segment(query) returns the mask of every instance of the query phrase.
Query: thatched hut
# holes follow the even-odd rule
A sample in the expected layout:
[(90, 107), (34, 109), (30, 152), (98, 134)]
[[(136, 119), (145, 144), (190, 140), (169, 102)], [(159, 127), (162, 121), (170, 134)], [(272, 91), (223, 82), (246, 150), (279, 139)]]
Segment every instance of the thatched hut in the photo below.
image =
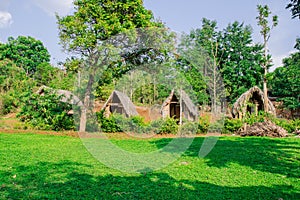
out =
[(101, 110), (104, 110), (104, 114), (107, 118), (110, 114), (115, 113), (123, 114), (127, 117), (139, 115), (138, 114), (134, 105), (128, 96), (121, 92), (114, 90), (106, 102), (103, 106)]
[[(259, 111), (263, 111), (264, 109), (265, 102), (264, 101), (264, 96), (263, 92), (259, 87), (255, 86), (254, 86), (240, 96), (237, 100), (233, 105), (232, 112), (234, 118), (243, 118), (246, 114), (248, 111), (250, 114), (255, 113), (257, 114)], [(276, 115), (276, 111), (274, 106), (270, 100), (268, 98), (268, 112), (271, 114)]]
[(36, 93), (40, 95), (44, 95), (45, 94), (45, 90), (47, 90), (51, 93), (53, 93), (59, 96), (61, 102), (68, 103), (72, 105), (82, 106), (83, 104), (79, 98), (70, 91), (66, 90), (56, 89), (54, 89), (50, 87), (45, 86), (41, 86)]
[[(162, 105), (161, 110), (162, 118), (173, 117), (176, 119), (180, 119), (180, 113), (182, 113), (182, 117), (190, 121), (194, 121), (196, 120), (198, 116), (198, 112), (196, 107), (193, 103), (192, 101), (186, 93), (182, 90), (181, 90), (179, 94), (175, 94), (174, 90), (172, 90), (170, 94), (167, 98)], [(183, 107), (181, 109), (180, 105), (181, 106)]]

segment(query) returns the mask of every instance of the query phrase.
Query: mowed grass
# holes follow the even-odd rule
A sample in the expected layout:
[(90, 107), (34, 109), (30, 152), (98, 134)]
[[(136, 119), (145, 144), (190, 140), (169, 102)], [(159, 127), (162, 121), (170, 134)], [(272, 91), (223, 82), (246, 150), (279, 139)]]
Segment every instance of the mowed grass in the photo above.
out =
[[(221, 137), (212, 151), (204, 158), (199, 158), (198, 153), (204, 138), (199, 137), (194, 139), (193, 143), (183, 156), (165, 168), (153, 172), (137, 174), (124, 173), (107, 167), (96, 160), (86, 149), (79, 138), (64, 136), (29, 134), (0, 134), (0, 199), (264, 199), (283, 200), (290, 199), (295, 200), (300, 199), (300, 138), (290, 138), (279, 139), (271, 138), (259, 138)], [(173, 139), (163, 138), (149, 139), (145, 140), (121, 139), (112, 139), (113, 143), (129, 151), (136, 152), (147, 152), (161, 148), (169, 143)]]

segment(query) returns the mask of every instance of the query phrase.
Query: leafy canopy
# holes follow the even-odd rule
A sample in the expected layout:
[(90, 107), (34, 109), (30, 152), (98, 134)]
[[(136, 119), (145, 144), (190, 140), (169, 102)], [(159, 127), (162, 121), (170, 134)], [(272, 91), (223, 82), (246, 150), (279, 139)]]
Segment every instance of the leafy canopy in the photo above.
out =
[[(292, 54), (287, 58), (286, 57), (283, 61), (283, 66), (275, 69), (275, 70), (270, 76), (270, 84), (272, 91), (273, 95), (279, 97), (283, 102), (285, 107), (291, 110), (293, 110), (300, 109), (300, 52), (299, 48), (297, 52)], [(299, 41), (299, 39), (298, 38), (297, 41), (297, 45)]]
[(126, 30), (136, 28), (158, 26), (162, 26), (162, 24), (154, 21), (152, 13), (144, 8), (142, 0), (74, 0), (74, 8), (75, 12), (71, 15), (63, 17), (57, 16), (60, 41), (66, 51), (86, 56), (89, 56), (94, 48), (102, 42), (113, 36), (123, 32)]
[[(210, 82), (204, 80), (199, 73), (206, 78), (209, 74), (209, 69), (205, 68), (207, 60), (211, 61), (217, 70), (221, 73), (227, 94), (226, 95), (228, 100), (232, 102), (238, 98), (243, 92), (256, 85), (261, 86), (263, 70), (260, 65), (263, 56), (262, 45), (252, 43), (252, 28), (236, 21), (229, 25), (224, 30), (218, 30), (217, 21), (213, 21), (203, 18), (201, 27), (192, 31), (187, 37), (182, 45), (182, 49), (188, 49), (188, 55), (184, 56), (189, 59), (185, 61), (180, 61), (183, 66), (191, 68), (186, 74), (187, 77), (190, 81), (195, 91), (199, 91), (198, 97), (198, 101), (203, 101), (207, 96), (199, 95), (205, 93), (207, 86), (204, 85)], [(207, 58), (203, 57), (203, 51), (206, 51)], [(192, 70), (191, 66), (198, 67), (197, 70)]]
[(5, 44), (0, 45), (0, 60), (8, 59), (13, 61), (17, 66), (21, 68), (25, 71), (27, 75), (31, 75), (35, 73), (37, 69), (37, 66), (45, 62), (47, 62), (46, 63), (50, 61), (50, 55), (47, 49), (46, 49), (41, 41), (29, 36), (28, 37), (22, 36), (18, 36), (16, 39), (12, 37), (8, 37), (8, 42)]

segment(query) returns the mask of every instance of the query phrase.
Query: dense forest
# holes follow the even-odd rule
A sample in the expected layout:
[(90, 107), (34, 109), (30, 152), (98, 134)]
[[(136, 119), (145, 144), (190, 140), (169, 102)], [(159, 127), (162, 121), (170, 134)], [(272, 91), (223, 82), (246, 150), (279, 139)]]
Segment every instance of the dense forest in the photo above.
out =
[[(173, 89), (186, 91), (201, 113), (214, 110), (218, 105), (227, 112), (224, 132), (233, 132), (239, 129), (244, 122), (249, 124), (265, 119), (269, 114), (266, 106), (261, 113), (255, 113), (256, 117), (249, 114), (243, 119), (233, 119), (231, 109), (240, 96), (257, 85), (267, 97), (274, 99), (276, 109), (289, 113), (287, 120), (270, 117), (274, 121), (291, 132), (300, 128), (299, 116), (300, 104), (300, 38), (295, 38), (295, 51), (283, 60), (283, 65), (270, 72), (272, 65), (272, 57), (267, 50), (268, 40), (272, 35), (272, 30), (280, 22), (267, 6), (257, 5), (257, 24), (261, 29), (262, 43), (253, 42), (252, 27), (239, 21), (230, 22), (224, 29), (220, 30), (217, 22), (203, 17), (200, 26), (181, 36), (178, 44), (178, 36), (167, 28), (166, 24), (154, 18), (152, 12), (144, 8), (142, 0), (128, 1), (107, 1), (99, 6), (99, 0), (74, 0), (74, 14), (65, 16), (56, 16), (60, 42), (64, 50), (72, 56), (60, 64), (60, 68), (51, 65), (49, 52), (42, 42), (30, 36), (9, 37), (6, 43), (0, 44), (0, 115), (4, 116), (10, 113), (17, 113), (18, 119), (38, 129), (55, 130), (63, 130), (78, 129), (82, 131), (93, 129), (94, 123), (87, 120), (94, 100), (103, 105), (115, 89), (126, 94), (135, 105), (143, 107), (152, 107), (156, 105), (162, 105)], [(103, 111), (97, 110), (97, 119), (103, 131), (118, 132), (124, 130), (118, 126), (118, 122), (140, 126), (134, 131), (149, 132), (154, 128), (157, 133), (170, 133), (177, 129), (178, 123), (175, 119), (157, 119), (147, 123), (141, 116), (123, 117), (114, 114), (106, 118)], [(201, 115), (197, 122), (197, 130), (202, 133), (208, 131), (209, 121), (206, 115)], [(293, 20), (299, 19), (299, 6), (296, 1), (291, 1), (286, 8), (291, 10)], [(74, 105), (70, 100), (62, 101), (63, 92), (56, 91), (73, 91), (71, 98), (78, 97), (81, 104)], [(42, 86), (46, 86), (42, 94), (38, 91)], [(75, 118), (79, 124), (74, 123)]]

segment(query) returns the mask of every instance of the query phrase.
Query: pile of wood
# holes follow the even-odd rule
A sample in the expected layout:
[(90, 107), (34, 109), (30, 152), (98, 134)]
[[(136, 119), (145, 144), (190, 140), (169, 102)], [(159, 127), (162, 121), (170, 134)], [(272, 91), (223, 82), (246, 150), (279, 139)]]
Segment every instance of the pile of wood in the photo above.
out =
[(286, 130), (270, 121), (266, 121), (264, 122), (260, 122), (254, 123), (251, 127), (250, 125), (246, 125), (240, 130), (239, 130), (238, 134), (242, 136), (261, 136), (280, 137), (285, 137), (289, 134), (288, 133)]

